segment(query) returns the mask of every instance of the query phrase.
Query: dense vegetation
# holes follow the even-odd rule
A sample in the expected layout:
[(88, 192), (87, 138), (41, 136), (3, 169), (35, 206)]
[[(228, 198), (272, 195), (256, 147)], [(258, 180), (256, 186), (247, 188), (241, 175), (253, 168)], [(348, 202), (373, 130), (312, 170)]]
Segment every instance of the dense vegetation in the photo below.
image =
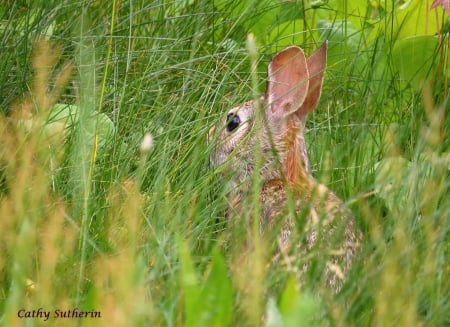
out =
[[(81, 319), (28, 319), (18, 316), (21, 309), (100, 311), (102, 318), (82, 318), (82, 326), (152, 326), (250, 326), (449, 326), (449, 220), (450, 214), (449, 89), (449, 14), (425, 0), (395, 1), (338, 0), (318, 1), (245, 0), (15, 1), (0, 1), (0, 325), (9, 326), (54, 324), (79, 325)], [(241, 223), (229, 225), (224, 219), (226, 178), (210, 167), (206, 134), (227, 109), (264, 91), (267, 64), (274, 53), (289, 44), (301, 45), (309, 54), (325, 40), (329, 41), (328, 64), (321, 103), (308, 120), (306, 137), (314, 176), (335, 191), (351, 207), (364, 234), (362, 254), (339, 294), (333, 294), (323, 285), (298, 282), (293, 268), (285, 264), (269, 269), (266, 253), (271, 244), (256, 234), (246, 216)], [(255, 75), (246, 40), (253, 34), (258, 51)], [(315, 281), (314, 268), (306, 280)]]

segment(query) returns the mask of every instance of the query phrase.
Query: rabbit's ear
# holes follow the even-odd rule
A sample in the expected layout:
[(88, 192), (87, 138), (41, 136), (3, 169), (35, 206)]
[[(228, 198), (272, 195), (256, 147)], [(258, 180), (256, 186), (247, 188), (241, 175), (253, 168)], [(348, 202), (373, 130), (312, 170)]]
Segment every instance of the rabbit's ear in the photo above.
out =
[(291, 46), (276, 54), (269, 65), (268, 70), (268, 79), (266, 95), (266, 100), (269, 106), (270, 113), (277, 119), (283, 118), (297, 111), (302, 105), (306, 98), (309, 87), (309, 77), (307, 60), (302, 49), (296, 46)]
[(320, 98), (324, 75), (324, 71), (326, 66), (327, 44), (326, 40), (323, 45), (314, 53), (307, 59), (307, 63), (309, 74), (309, 86), (308, 93), (300, 109), (296, 113), (299, 117), (303, 119), (307, 114), (315, 108)]

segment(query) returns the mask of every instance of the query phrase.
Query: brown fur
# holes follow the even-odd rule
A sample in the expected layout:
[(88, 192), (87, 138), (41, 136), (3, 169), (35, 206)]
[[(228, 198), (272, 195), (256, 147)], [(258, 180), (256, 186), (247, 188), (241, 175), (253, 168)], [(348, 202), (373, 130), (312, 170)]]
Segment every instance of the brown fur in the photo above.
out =
[[(226, 164), (235, 174), (229, 197), (230, 209), (227, 214), (231, 219), (242, 216), (246, 210), (243, 199), (250, 193), (250, 181), (255, 169), (255, 149), (260, 148), (263, 161), (259, 174), (262, 185), (259, 198), (261, 209), (259, 220), (261, 233), (265, 234), (278, 226), (279, 230), (278, 244), (279, 249), (272, 262), (298, 263), (297, 272), (304, 273), (310, 265), (310, 260), (304, 259), (314, 253), (323, 263), (325, 258), (324, 276), (327, 284), (338, 291), (357, 253), (362, 234), (356, 229), (353, 215), (336, 195), (323, 185), (314, 180), (310, 172), (303, 132), (306, 115), (317, 105), (320, 96), (326, 59), (326, 44), (307, 59), (299, 47), (289, 47), (277, 54), (269, 65), (269, 73), (266, 96), (262, 99), (268, 127), (261, 122), (259, 130), (254, 130), (256, 102), (247, 102), (232, 109), (228, 112), (239, 116), (241, 123), (234, 131), (225, 130), (226, 120), (215, 130), (220, 132), (217, 149), (211, 154), (211, 161), (215, 166)], [(287, 207), (288, 199), (294, 200), (295, 208), (293, 212)]]
[(303, 140), (298, 137), (299, 134), (301, 134), (301, 123), (293, 121), (289, 121), (286, 127), (287, 131), (284, 142), (286, 143), (287, 151), (283, 160), (283, 170), (285, 174), (286, 181), (291, 185), (302, 184), (309, 181), (310, 177), (306, 165), (307, 163), (303, 155), (304, 152), (302, 148), (304, 145)]

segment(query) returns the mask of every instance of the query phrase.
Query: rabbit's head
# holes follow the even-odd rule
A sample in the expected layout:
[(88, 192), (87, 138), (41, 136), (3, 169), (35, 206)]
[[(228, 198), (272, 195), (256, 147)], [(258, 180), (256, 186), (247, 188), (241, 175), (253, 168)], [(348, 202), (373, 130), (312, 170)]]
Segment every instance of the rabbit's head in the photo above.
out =
[[(280, 251), (272, 258), (276, 259), (280, 255), (290, 257), (290, 248), (299, 256), (303, 265), (302, 273), (308, 269), (310, 262), (304, 260), (305, 254), (314, 247), (323, 249), (318, 257), (320, 264), (326, 263), (324, 270), (328, 285), (338, 291), (346, 274), (350, 268), (363, 236), (355, 226), (353, 215), (339, 198), (325, 186), (315, 181), (310, 172), (304, 137), (306, 115), (315, 108), (320, 98), (326, 60), (327, 44), (325, 43), (307, 59), (301, 48), (294, 46), (289, 47), (276, 54), (268, 66), (268, 81), (265, 95), (259, 101), (250, 101), (234, 107), (225, 114), (219, 126), (215, 128), (215, 147), (210, 159), (214, 166), (222, 165), (226, 169), (231, 169), (234, 174), (228, 199), (230, 204), (227, 216), (240, 215), (247, 207), (240, 205), (251, 185), (247, 178), (253, 175), (256, 166), (262, 186), (259, 195), (261, 213), (259, 219), (261, 233), (280, 222), (281, 230), (279, 241)], [(294, 203), (296, 216), (286, 209), (289, 193)], [(300, 230), (305, 231), (306, 239), (302, 236), (295, 242), (295, 235), (291, 238), (291, 232)], [(298, 217), (306, 218), (299, 222)], [(214, 133), (214, 129), (210, 134), (210, 138)]]
[[(262, 157), (262, 164), (260, 172), (261, 180), (265, 182), (275, 179), (282, 179), (291, 184), (301, 183), (310, 179), (309, 167), (303, 132), (307, 114), (314, 109), (318, 102), (320, 97), (326, 60), (327, 45), (325, 42), (317, 51), (307, 58), (301, 48), (296, 46), (289, 47), (276, 54), (268, 66), (268, 76), (266, 94), (258, 101), (249, 101), (234, 107), (225, 114), (220, 124), (210, 131), (210, 139), (216, 132), (216, 146), (211, 155), (210, 161), (215, 167), (225, 162), (236, 175), (235, 182), (240, 185), (253, 172), (255, 165), (255, 152), (259, 147)], [(256, 122), (257, 117), (262, 118)], [(257, 110), (261, 110), (259, 116)]]

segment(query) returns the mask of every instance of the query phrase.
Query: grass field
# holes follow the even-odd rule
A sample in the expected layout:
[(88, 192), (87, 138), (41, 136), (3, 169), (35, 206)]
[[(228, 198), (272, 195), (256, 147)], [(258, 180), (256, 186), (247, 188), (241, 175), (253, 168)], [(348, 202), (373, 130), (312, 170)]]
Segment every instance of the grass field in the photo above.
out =
[[(441, 8), (430, 9), (431, 1), (355, 1), (333, 0), (326, 2), (265, 0), (261, 1), (196, 0), (184, 1), (0, 1), (0, 325), (6, 326), (388, 326), (450, 326), (449, 243), (450, 192), (448, 15)], [(247, 236), (254, 226), (245, 217), (235, 225), (225, 221), (227, 179), (209, 165), (208, 130), (233, 106), (264, 91), (267, 64), (274, 53), (289, 44), (300, 44), (309, 54), (325, 40), (329, 40), (328, 64), (320, 106), (308, 117), (306, 138), (313, 175), (346, 201), (364, 235), (362, 253), (339, 294), (332, 294), (325, 285), (316, 284), (314, 270), (308, 271), (307, 283), (300, 283), (289, 265), (268, 266), (270, 242), (253, 234), (250, 251)], [(246, 41), (251, 32), (259, 49), (254, 74)]]

